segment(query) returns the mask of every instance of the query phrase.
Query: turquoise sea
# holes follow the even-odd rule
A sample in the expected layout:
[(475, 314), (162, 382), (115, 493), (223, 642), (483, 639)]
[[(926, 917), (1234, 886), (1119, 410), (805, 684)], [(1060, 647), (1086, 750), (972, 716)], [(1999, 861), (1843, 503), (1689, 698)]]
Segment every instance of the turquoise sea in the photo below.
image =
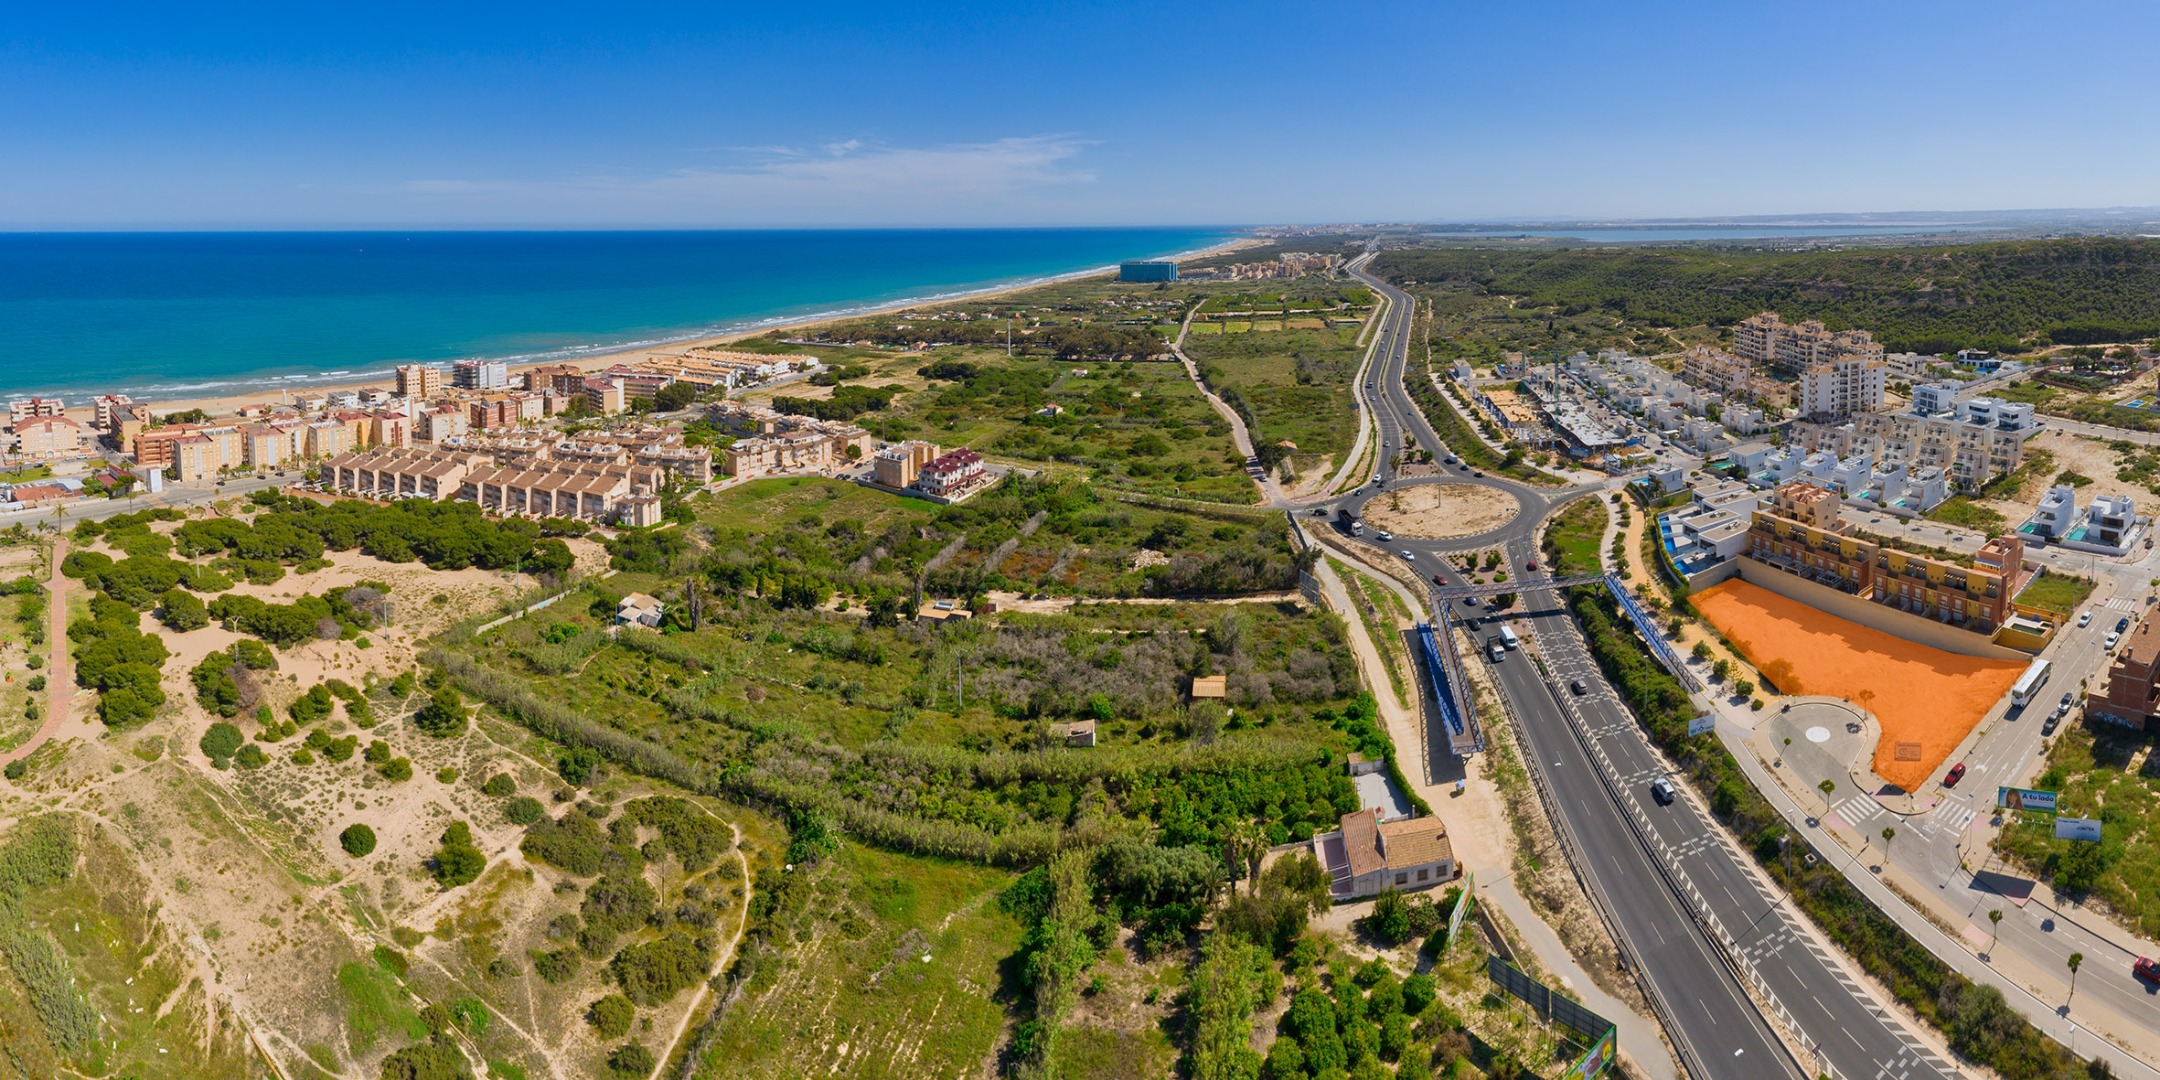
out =
[(1203, 248), (1232, 236), (1228, 229), (1062, 229), (577, 232), (0, 233), (0, 394), (55, 394), (75, 406), (87, 394), (119, 391), (143, 400), (170, 400), (379, 378), (397, 363), (483, 357), (531, 361), (587, 355), (913, 299), (928, 299)]

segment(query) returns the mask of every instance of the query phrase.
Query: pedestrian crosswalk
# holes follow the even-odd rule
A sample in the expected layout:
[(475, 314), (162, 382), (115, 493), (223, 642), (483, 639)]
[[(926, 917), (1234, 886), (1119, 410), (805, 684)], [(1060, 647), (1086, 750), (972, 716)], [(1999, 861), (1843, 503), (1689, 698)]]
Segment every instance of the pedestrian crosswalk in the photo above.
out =
[(1864, 795), (1854, 795), (1836, 804), (1832, 809), (1846, 822), (1857, 826), (1883, 811), (1882, 807), (1873, 799)]
[(2125, 596), (2116, 596), (2104, 601), (2103, 606), (2113, 610), (2128, 612), (2134, 612), (2138, 610), (2139, 604), (2134, 598)]
[(1966, 828), (1978, 815), (1978, 808), (1960, 801), (1946, 800), (1929, 813), (1929, 820), (1940, 826), (1954, 832)]

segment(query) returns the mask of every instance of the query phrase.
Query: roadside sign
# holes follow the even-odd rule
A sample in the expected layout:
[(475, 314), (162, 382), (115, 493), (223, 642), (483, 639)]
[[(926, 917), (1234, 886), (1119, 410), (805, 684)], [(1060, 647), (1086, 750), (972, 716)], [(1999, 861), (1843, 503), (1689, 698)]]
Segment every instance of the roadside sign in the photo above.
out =
[(1466, 871), (1463, 887), (1449, 921), (1443, 952), (1452, 948), (1474, 900), (1474, 873)]
[(2003, 809), (2053, 814), (2057, 812), (2057, 792), (1999, 786), (1998, 791), (1998, 806)]
[(1690, 737), (1714, 732), (1716, 723), (1714, 716), (1706, 714), (1690, 719), (1687, 732)]
[(1603, 1036), (1592, 1045), (1583, 1058), (1562, 1075), (1562, 1080), (1590, 1080), (1603, 1074), (1616, 1060), (1617, 1028), (1608, 1028)]
[(2054, 834), (2057, 839), (2096, 843), (2101, 841), (2101, 824), (2100, 820), (2076, 817), (2057, 817), (2054, 823)]

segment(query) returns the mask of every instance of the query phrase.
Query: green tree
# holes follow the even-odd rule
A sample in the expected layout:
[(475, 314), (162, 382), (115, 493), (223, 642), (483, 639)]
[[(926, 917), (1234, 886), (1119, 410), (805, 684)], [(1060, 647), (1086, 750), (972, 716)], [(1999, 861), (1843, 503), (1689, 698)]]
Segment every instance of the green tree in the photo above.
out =
[(207, 606), (196, 595), (179, 588), (174, 588), (166, 591), (161, 597), (157, 613), (159, 621), (168, 628), (178, 632), (186, 632), (207, 626), (210, 620)]
[(359, 858), (368, 855), (375, 849), (377, 842), (376, 835), (370, 826), (363, 823), (355, 823), (342, 831), (339, 838), (342, 848), (352, 857)]
[(461, 734), (467, 729), (468, 717), (462, 698), (454, 687), (445, 686), (433, 694), (429, 702), (414, 714), (414, 722), (421, 731), (435, 738), (446, 738)]
[(464, 821), (454, 821), (442, 834), (440, 846), (431, 859), (431, 872), (440, 886), (446, 889), (458, 887), (477, 879), (485, 868), (486, 862), (484, 854), (473, 842), (469, 826)]
[(245, 741), (245, 735), (234, 725), (223, 720), (212, 724), (199, 741), (199, 748), (215, 767), (221, 769), (227, 768), (235, 753), (240, 750)]
[(1269, 965), (1267, 954), (1235, 934), (1218, 932), (1208, 937), (1188, 991), (1188, 1003), (1192, 1016), (1191, 1077), (1195, 1080), (1250, 1080), (1258, 1075), (1262, 1059), (1250, 1046), (1253, 1027), (1252, 1014), (1260, 1002), (1260, 982)]
[(635, 1018), (635, 1007), (628, 998), (619, 993), (613, 993), (592, 1001), (586, 1013), (586, 1018), (601, 1038), (608, 1039), (620, 1038), (628, 1032)]

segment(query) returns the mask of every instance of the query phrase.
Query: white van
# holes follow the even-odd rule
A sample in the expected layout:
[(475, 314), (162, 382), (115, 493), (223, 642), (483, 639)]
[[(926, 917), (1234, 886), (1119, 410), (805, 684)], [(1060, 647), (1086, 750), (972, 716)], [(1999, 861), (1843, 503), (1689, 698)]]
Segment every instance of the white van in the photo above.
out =
[(1520, 643), (1518, 638), (1511, 627), (1503, 625), (1499, 631), (1499, 635), (1506, 648), (1511, 650), (1519, 648)]

